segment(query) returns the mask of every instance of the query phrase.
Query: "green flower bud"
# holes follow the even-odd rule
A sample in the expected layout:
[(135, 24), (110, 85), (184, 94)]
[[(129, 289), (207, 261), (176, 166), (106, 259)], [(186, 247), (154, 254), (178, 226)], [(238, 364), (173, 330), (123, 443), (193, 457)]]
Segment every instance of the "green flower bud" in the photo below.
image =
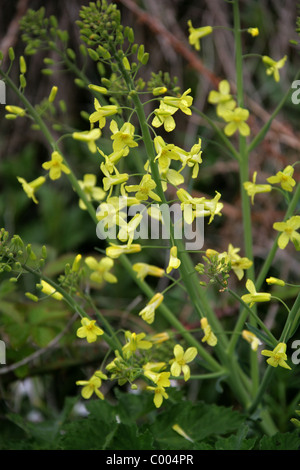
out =
[(20, 64), (20, 68), (21, 74), (25, 74), (27, 70), (27, 67), (26, 62), (23, 56), (20, 56), (19, 62)]

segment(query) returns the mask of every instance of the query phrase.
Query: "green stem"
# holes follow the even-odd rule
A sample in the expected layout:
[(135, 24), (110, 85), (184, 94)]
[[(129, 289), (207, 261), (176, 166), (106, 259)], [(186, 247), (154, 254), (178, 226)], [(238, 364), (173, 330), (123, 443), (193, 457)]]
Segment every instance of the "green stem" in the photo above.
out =
[[(74, 301), (73, 297), (69, 294), (59, 285), (51, 279), (44, 275), (40, 271), (36, 271), (23, 263), (22, 268), (36, 277), (39, 281), (42, 279), (50, 285), (58, 292), (62, 295), (66, 303), (70, 306), (72, 310), (76, 312), (81, 318), (86, 317), (90, 319), (90, 317), (85, 311), (78, 303)], [(116, 342), (115, 338), (110, 337), (105, 331), (102, 336), (102, 337), (113, 350), (117, 349), (121, 350), (119, 342)]]
[[(244, 183), (249, 180), (249, 154), (247, 148), (246, 138), (240, 134), (239, 139), (239, 145), (240, 163), (239, 167), (240, 177), (240, 187), (242, 203), (243, 229), (244, 234), (245, 254), (248, 259), (252, 261), (252, 265), (247, 272), (248, 279), (254, 280), (253, 246), (252, 235), (251, 207), (248, 195), (244, 188)], [(244, 108), (243, 73), (243, 61), (241, 37), (239, 1), (235, 0), (233, 4), (234, 28), (235, 48), (236, 75), (237, 93), (237, 103), (239, 107)], [(258, 386), (259, 379), (257, 355), (251, 354), (250, 363), (251, 361), (251, 374), (254, 394)], [(254, 327), (256, 323), (251, 316), (250, 321)]]

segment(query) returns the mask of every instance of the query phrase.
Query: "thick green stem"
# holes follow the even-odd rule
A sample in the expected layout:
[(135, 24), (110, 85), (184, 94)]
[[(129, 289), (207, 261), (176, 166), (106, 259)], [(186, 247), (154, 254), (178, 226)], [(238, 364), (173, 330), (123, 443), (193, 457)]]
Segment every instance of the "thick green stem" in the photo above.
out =
[[(248, 278), (254, 281), (253, 245), (252, 236), (252, 232), (251, 209), (249, 197), (244, 187), (244, 183), (249, 180), (249, 155), (247, 148), (246, 138), (240, 134), (239, 139), (239, 145), (240, 163), (239, 167), (240, 171), (240, 188), (242, 204), (243, 227), (245, 255), (252, 262), (252, 266), (247, 271)], [(237, 95), (237, 102), (239, 107), (244, 108), (243, 74), (243, 61), (241, 37), (240, 17), (239, 6), (239, 1), (235, 0), (233, 4), (234, 25), (235, 51), (236, 73)], [(257, 389), (259, 381), (258, 364), (257, 358), (255, 354), (251, 354), (251, 374), (253, 385), (253, 393)], [(255, 326), (256, 323), (251, 316), (250, 323)]]

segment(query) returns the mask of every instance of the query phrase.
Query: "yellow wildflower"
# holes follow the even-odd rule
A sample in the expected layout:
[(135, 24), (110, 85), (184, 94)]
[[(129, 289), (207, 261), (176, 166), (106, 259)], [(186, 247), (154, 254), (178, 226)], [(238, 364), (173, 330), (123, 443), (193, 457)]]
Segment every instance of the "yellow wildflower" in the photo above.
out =
[(174, 96), (165, 96), (162, 101), (166, 105), (172, 108), (179, 109), (184, 113), (188, 115), (192, 115), (192, 111), (190, 109), (191, 104), (192, 105), (193, 101), (193, 97), (189, 96), (190, 91), (191, 93), (191, 88), (187, 89), (181, 96), (172, 97)]
[(242, 336), (245, 340), (251, 344), (251, 348), (253, 351), (257, 351), (258, 346), (262, 344), (260, 340), (251, 332), (247, 330), (243, 330), (242, 332)]
[(271, 184), (273, 184), (280, 183), (281, 187), (286, 191), (291, 192), (293, 191), (293, 187), (296, 185), (296, 181), (292, 178), (294, 171), (294, 170), (293, 166), (289, 165), (282, 171), (277, 172), (275, 176), (272, 176), (266, 179)]
[(187, 381), (190, 377), (190, 368), (187, 364), (193, 361), (197, 354), (197, 349), (194, 347), (189, 347), (185, 352), (181, 345), (177, 344), (174, 348), (174, 354), (175, 358), (170, 361), (171, 367), (170, 371), (172, 376), (176, 377), (180, 376), (181, 372), (182, 372), (184, 376), (184, 380)]
[(175, 129), (176, 125), (175, 121), (172, 115), (177, 111), (177, 108), (172, 107), (167, 105), (163, 102), (161, 102), (159, 108), (154, 110), (154, 112), (155, 116), (152, 121), (152, 125), (157, 128), (163, 125), (165, 130), (169, 132), (173, 131)]
[(141, 333), (137, 334), (134, 332), (126, 331), (125, 334), (126, 343), (122, 348), (123, 354), (124, 352), (124, 357), (127, 358), (131, 357), (135, 351), (139, 349), (146, 350), (150, 349), (152, 347), (152, 343), (149, 341), (143, 339), (147, 336), (146, 335), (145, 333)]
[(250, 294), (246, 294), (241, 297), (241, 299), (246, 303), (251, 305), (248, 306), (252, 307), (256, 302), (266, 302), (270, 301), (271, 297), (270, 293), (261, 292), (257, 293), (256, 290), (255, 286), (252, 280), (248, 279), (246, 283), (246, 287)]
[(217, 338), (213, 332), (210, 325), (209, 324), (206, 317), (203, 317), (200, 322), (201, 326), (204, 332), (204, 337), (202, 338), (202, 342), (207, 342), (208, 344), (209, 345), (213, 347), (216, 346), (217, 342)]
[(106, 255), (114, 259), (118, 258), (123, 254), (129, 254), (136, 253), (140, 252), (142, 248), (140, 244), (131, 244), (129, 247), (126, 243), (126, 245), (117, 245), (110, 243), (110, 246), (106, 248)]
[(96, 213), (97, 220), (101, 222), (101, 224), (104, 229), (108, 229), (116, 226), (121, 224), (124, 220), (125, 215), (121, 212), (124, 207), (126, 207), (126, 202), (125, 198), (115, 197), (109, 197), (106, 201), (101, 203), (98, 207)]
[(137, 278), (143, 280), (149, 275), (152, 276), (158, 277), (162, 277), (164, 274), (164, 269), (158, 267), (153, 265), (150, 265), (146, 263), (138, 262), (140, 263), (136, 263), (132, 266), (133, 270), (137, 272)]
[(156, 187), (156, 184), (153, 179), (152, 179), (150, 174), (147, 174), (143, 176), (141, 181), (139, 185), (131, 185), (125, 186), (126, 191), (131, 192), (136, 192), (135, 197), (140, 201), (146, 200), (150, 197), (156, 201), (161, 201), (160, 197), (153, 191)]
[(177, 248), (176, 246), (172, 246), (170, 250), (170, 254), (169, 263), (167, 268), (166, 271), (168, 274), (174, 269), (178, 269), (181, 263), (180, 259), (177, 258)]
[(248, 269), (252, 266), (253, 262), (247, 258), (245, 257), (241, 257), (237, 254), (240, 250), (240, 248), (234, 248), (232, 244), (229, 244), (227, 254), (228, 252), (228, 256), (231, 266), (232, 269), (240, 281), (243, 277), (244, 275), (244, 270)]
[(95, 324), (97, 320), (89, 320), (89, 319), (85, 317), (81, 319), (81, 324), (82, 326), (78, 328), (76, 333), (79, 338), (86, 338), (88, 343), (91, 343), (96, 341), (97, 340), (97, 336), (99, 336), (103, 335), (104, 331)]
[(263, 56), (262, 59), (263, 62), (267, 67), (266, 71), (267, 75), (273, 75), (276, 82), (280, 82), (280, 76), (279, 71), (284, 65), (287, 59), (287, 55), (286, 54), (283, 58), (276, 62), (276, 61), (271, 58), (267, 56)]
[(256, 194), (270, 192), (272, 189), (271, 185), (267, 184), (256, 184), (257, 171), (256, 173), (256, 170), (253, 174), (253, 178), (252, 182), (248, 181), (243, 184), (248, 195), (249, 197), (250, 195), (252, 204), (254, 204), (254, 198)]
[(228, 110), (231, 111), (236, 107), (236, 103), (231, 94), (230, 93), (230, 83), (226, 80), (221, 80), (218, 87), (219, 91), (211, 90), (208, 97), (208, 101), (209, 103), (217, 105), (216, 110), (218, 116), (222, 116), (224, 112)]
[(167, 372), (156, 373), (152, 371), (146, 370), (144, 373), (145, 376), (155, 383), (155, 387), (151, 386), (147, 386), (147, 390), (154, 391), (154, 403), (157, 408), (159, 408), (162, 404), (164, 398), (167, 399), (168, 395), (165, 391), (165, 387), (169, 387), (170, 386), (170, 382), (169, 378), (170, 374), (171, 373)]
[(52, 297), (57, 300), (61, 300), (63, 299), (63, 295), (56, 291), (56, 289), (44, 280), (41, 280), (41, 292)]
[(149, 324), (152, 324), (155, 318), (155, 310), (159, 307), (162, 302), (164, 298), (164, 296), (160, 293), (156, 293), (147, 304), (139, 313), (139, 314), (143, 319), (145, 321)]
[[(89, 202), (90, 201), (100, 201), (104, 198), (106, 194), (104, 190), (100, 187), (96, 187), (96, 175), (92, 174), (85, 174), (83, 178), (83, 181), (79, 180), (78, 183), (85, 194)], [(79, 202), (79, 207), (84, 210), (86, 210), (86, 206), (84, 202), (80, 199)]]
[(170, 338), (169, 334), (166, 332), (162, 332), (154, 335), (150, 338), (152, 343), (159, 344), (163, 342), (168, 341)]
[(286, 349), (286, 344), (281, 342), (275, 347), (273, 351), (265, 350), (261, 351), (261, 354), (265, 356), (269, 357), (269, 359), (267, 359), (267, 363), (273, 367), (277, 367), (278, 365), (281, 367), (292, 370), (291, 369), (291, 368), (285, 361), (287, 360)]
[(49, 175), (50, 179), (55, 180), (60, 178), (62, 171), (66, 174), (70, 174), (70, 170), (63, 162), (63, 158), (61, 154), (57, 151), (54, 151), (51, 155), (51, 161), (46, 162), (42, 164), (42, 167), (47, 170), (49, 170)]
[(43, 185), (46, 180), (45, 177), (41, 176), (30, 182), (27, 182), (24, 178), (18, 177), (17, 178), (27, 196), (33, 200), (36, 204), (38, 204), (38, 200), (36, 199), (35, 192), (38, 189)]
[(193, 46), (194, 46), (196, 50), (200, 51), (200, 39), (212, 33), (213, 29), (211, 26), (206, 26), (197, 28), (193, 28), (191, 20), (188, 20), (189, 32), (189, 43)]
[(121, 223), (120, 221), (120, 229), (118, 235), (119, 240), (123, 242), (127, 242), (127, 246), (130, 247), (134, 238), (136, 229), (137, 229), (141, 222), (143, 218), (143, 216), (141, 213), (137, 213), (128, 223), (122, 221)]
[(250, 133), (250, 129), (248, 125), (245, 121), (249, 118), (249, 110), (239, 107), (238, 107), (233, 110), (225, 110), (222, 114), (222, 118), (229, 123), (225, 126), (224, 131), (227, 136), (232, 136), (237, 130), (243, 136), (248, 136)]
[(100, 371), (96, 371), (93, 375), (89, 380), (82, 380), (76, 381), (76, 385), (83, 386), (83, 388), (81, 392), (82, 397), (85, 399), (89, 399), (92, 395), (94, 392), (100, 399), (104, 400), (104, 396), (102, 393), (99, 389), (100, 388), (102, 383), (102, 379), (107, 379), (107, 376)]
[(95, 153), (97, 149), (97, 146), (95, 142), (99, 139), (101, 135), (101, 131), (98, 127), (89, 131), (75, 132), (71, 136), (76, 140), (82, 141), (87, 143), (89, 150), (93, 153)]
[(278, 245), (280, 249), (284, 249), (291, 240), (295, 247), (298, 251), (300, 248), (300, 234), (296, 230), (300, 228), (300, 217), (298, 214), (297, 216), (293, 216), (285, 222), (276, 222), (273, 224), (273, 228), (278, 231), (282, 232), (278, 239)]
[(104, 191), (108, 191), (112, 190), (113, 186), (120, 184), (121, 185), (127, 181), (129, 177), (130, 176), (126, 173), (120, 174), (116, 167), (114, 167), (115, 173), (116, 174), (111, 174), (104, 163), (103, 162), (100, 166), (101, 170), (105, 176), (103, 179), (103, 183)]
[(116, 121), (112, 120), (110, 125), (110, 129), (112, 133), (111, 139), (113, 140), (113, 150), (116, 152), (121, 150), (125, 150), (123, 154), (125, 157), (129, 152), (129, 148), (137, 147), (139, 145), (134, 140), (134, 135), (135, 129), (133, 125), (129, 122), (124, 123), (120, 130), (119, 129)]
[(118, 111), (118, 107), (115, 105), (111, 105), (101, 106), (98, 100), (95, 97), (94, 102), (94, 106), (96, 111), (91, 114), (89, 118), (89, 119), (92, 125), (93, 124), (99, 121), (99, 128), (103, 128), (105, 126), (106, 122), (106, 117), (109, 116), (116, 114)]
[(117, 278), (113, 274), (109, 272), (112, 268), (114, 264), (114, 260), (109, 257), (105, 257), (98, 261), (92, 256), (88, 256), (85, 260), (85, 262), (89, 268), (93, 271), (90, 275), (90, 279), (95, 282), (101, 284), (105, 281), (109, 283), (117, 283)]

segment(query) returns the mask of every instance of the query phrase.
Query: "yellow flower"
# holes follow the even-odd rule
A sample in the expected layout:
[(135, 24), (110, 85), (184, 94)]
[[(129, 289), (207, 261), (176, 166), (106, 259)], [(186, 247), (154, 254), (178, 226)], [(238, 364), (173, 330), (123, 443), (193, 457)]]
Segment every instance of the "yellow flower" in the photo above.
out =
[(41, 176), (32, 181), (28, 183), (24, 178), (18, 177), (17, 178), (27, 196), (33, 200), (36, 204), (38, 204), (38, 200), (36, 199), (35, 192), (38, 189), (43, 185), (46, 180), (45, 178)]
[(267, 75), (273, 75), (276, 82), (280, 82), (280, 76), (279, 71), (284, 65), (287, 59), (287, 58), (286, 54), (283, 58), (276, 62), (276, 61), (271, 58), (267, 56), (263, 56), (262, 58), (263, 62), (267, 67), (266, 71)]
[(85, 259), (85, 262), (89, 268), (93, 271), (90, 275), (90, 279), (95, 282), (102, 284), (105, 281), (109, 283), (116, 283), (117, 279), (114, 275), (109, 272), (112, 268), (114, 264), (114, 260), (109, 257), (104, 257), (98, 262), (94, 257), (90, 256)]
[(147, 175), (144, 175), (139, 185), (129, 185), (125, 187), (126, 191), (131, 192), (136, 192), (135, 197), (140, 201), (146, 200), (150, 197), (156, 201), (161, 201), (160, 197), (153, 191), (156, 187), (156, 184), (153, 179), (152, 179), (150, 174), (145, 174)]
[(155, 310), (159, 307), (162, 302), (164, 298), (164, 296), (160, 293), (156, 293), (147, 304), (139, 313), (139, 314), (143, 319), (145, 321), (149, 324), (152, 324), (155, 318)]
[(153, 265), (148, 265), (150, 264), (139, 262), (141, 263), (136, 263), (132, 266), (133, 270), (137, 272), (137, 278), (143, 280), (149, 275), (152, 276), (158, 277), (162, 277), (164, 274), (164, 269), (158, 267)]
[(137, 147), (139, 145), (134, 140), (134, 135), (135, 129), (133, 125), (129, 122), (124, 123), (119, 131), (116, 121), (112, 120), (110, 125), (110, 129), (112, 133), (111, 139), (113, 140), (113, 150), (116, 152), (121, 150), (125, 150), (123, 154), (125, 157), (129, 152), (129, 148)]
[(164, 362), (148, 362), (142, 366), (144, 371), (155, 372), (159, 372), (166, 367), (166, 363)]
[(240, 281), (243, 278), (244, 274), (244, 270), (248, 269), (252, 266), (253, 262), (247, 258), (245, 257), (241, 257), (237, 254), (240, 250), (240, 248), (234, 248), (232, 244), (229, 244), (228, 249), (228, 258), (231, 264), (231, 267), (234, 272)]
[(118, 235), (119, 240), (123, 242), (127, 242), (127, 246), (130, 247), (134, 238), (135, 232), (138, 227), (143, 219), (143, 215), (141, 213), (137, 213), (128, 223), (122, 221), (121, 223), (120, 221), (120, 229)]
[(242, 336), (245, 340), (251, 344), (251, 348), (253, 351), (257, 351), (258, 346), (262, 344), (260, 340), (251, 332), (247, 330), (243, 330), (242, 332)]
[(126, 201), (119, 197), (111, 197), (107, 198), (106, 202), (101, 203), (98, 207), (96, 213), (97, 220), (101, 222), (103, 228), (108, 229), (117, 225), (120, 225), (121, 219), (125, 222), (124, 218), (125, 214), (123, 216), (122, 210), (126, 205)]
[(296, 181), (292, 178), (294, 172), (294, 168), (290, 165), (289, 165), (282, 171), (277, 172), (275, 176), (272, 176), (266, 179), (271, 184), (273, 184), (280, 183), (281, 187), (286, 191), (291, 192), (293, 191), (293, 187), (296, 185)]
[(102, 128), (105, 126), (106, 122), (106, 117), (109, 116), (116, 114), (118, 111), (118, 107), (115, 105), (111, 105), (101, 106), (98, 100), (95, 97), (94, 102), (94, 106), (96, 111), (91, 114), (89, 118), (90, 122), (93, 124), (99, 121), (99, 127)]
[(186, 165), (190, 166), (188, 167), (193, 167), (192, 178), (196, 178), (198, 176), (199, 168), (199, 164), (202, 163), (202, 156), (201, 158), (202, 152), (201, 148), (202, 142), (200, 138), (199, 137), (198, 142), (198, 143), (193, 145), (193, 146), (189, 152), (183, 150), (178, 147), (176, 147), (177, 153), (178, 151), (179, 158), (182, 163), (182, 167), (180, 171), (185, 168)]
[(167, 268), (166, 271), (168, 274), (174, 269), (178, 269), (181, 263), (180, 259), (177, 258), (177, 248), (176, 246), (172, 246), (170, 250), (170, 254), (169, 263)]
[(104, 163), (103, 162), (100, 166), (101, 170), (105, 176), (103, 179), (103, 183), (104, 191), (108, 191), (112, 190), (113, 186), (120, 184), (121, 185), (127, 181), (129, 177), (130, 176), (126, 173), (120, 174), (116, 167), (114, 167), (115, 171), (115, 174), (111, 174), (110, 172)]
[(192, 115), (192, 111), (190, 109), (191, 104), (192, 105), (193, 101), (193, 97), (189, 96), (190, 91), (191, 93), (191, 88), (190, 88), (184, 92), (181, 96), (177, 97), (169, 96), (165, 96), (162, 101), (166, 105), (172, 108), (179, 109), (184, 113), (188, 115)]
[(41, 287), (42, 285), (41, 292), (43, 292), (45, 294), (50, 296), (57, 300), (61, 300), (63, 299), (63, 295), (56, 291), (56, 289), (44, 280), (41, 280)]
[(267, 359), (267, 363), (273, 367), (277, 367), (278, 365), (284, 368), (292, 370), (291, 369), (291, 368), (285, 361), (287, 360), (286, 349), (286, 344), (281, 342), (275, 347), (273, 351), (265, 350), (261, 351), (261, 354), (265, 356), (269, 357), (269, 359)]
[(194, 46), (196, 50), (200, 50), (200, 39), (212, 33), (213, 29), (211, 26), (207, 26), (198, 28), (193, 28), (191, 20), (188, 21), (189, 31), (189, 43), (193, 46)]
[(89, 150), (93, 153), (95, 153), (97, 149), (97, 145), (96, 145), (95, 141), (99, 139), (101, 135), (101, 131), (98, 127), (89, 131), (77, 132), (72, 133), (72, 137), (76, 140), (82, 141), (87, 143), (88, 145)]
[(252, 280), (248, 279), (246, 283), (246, 286), (247, 290), (251, 293), (243, 295), (241, 298), (245, 303), (250, 304), (249, 306), (251, 307), (257, 302), (266, 302), (270, 301), (271, 297), (271, 294), (262, 292), (258, 293), (256, 291), (255, 286)]
[(256, 173), (256, 170), (253, 174), (253, 180), (251, 183), (250, 181), (244, 182), (244, 187), (249, 197), (250, 195), (252, 204), (254, 204), (254, 198), (256, 194), (270, 192), (272, 189), (271, 185), (267, 184), (256, 184), (257, 171)]
[(105, 332), (95, 324), (97, 322), (94, 320), (89, 320), (89, 319), (85, 317), (81, 319), (81, 324), (82, 326), (77, 329), (77, 333), (76, 333), (79, 338), (86, 338), (88, 343), (91, 343), (96, 341), (97, 340), (97, 336), (100, 336)]
[[(100, 187), (96, 187), (96, 175), (92, 174), (85, 174), (83, 178), (83, 181), (79, 180), (78, 183), (85, 194), (89, 202), (90, 201), (100, 201), (104, 198), (106, 194), (104, 190)], [(80, 199), (79, 201), (79, 205), (81, 209), (86, 210), (86, 206), (84, 202)]]
[(222, 112), (222, 118), (229, 123), (225, 126), (224, 131), (227, 136), (232, 136), (237, 130), (243, 136), (248, 136), (250, 133), (250, 129), (248, 125), (245, 121), (249, 118), (249, 110), (238, 107), (233, 110), (226, 110)]
[[(211, 200), (204, 198), (198, 203), (200, 208), (200, 209), (196, 206), (195, 211), (194, 209), (193, 216), (196, 217), (203, 217), (210, 216), (210, 218), (208, 224), (209, 224), (213, 221), (215, 216), (217, 215), (221, 215), (220, 213), (223, 207), (223, 203), (219, 202), (220, 197), (221, 199), (221, 195), (220, 193), (216, 191), (216, 196), (212, 199)], [(203, 206), (203, 208), (201, 208), (201, 203)]]
[(161, 126), (162, 125), (164, 125), (164, 129), (168, 132), (170, 132), (174, 130), (176, 126), (175, 120), (174, 119), (172, 115), (177, 111), (177, 108), (172, 107), (167, 105), (163, 102), (161, 102), (159, 108), (155, 110), (154, 111), (155, 116), (152, 121), (152, 125), (157, 128)]
[(152, 343), (149, 341), (143, 339), (147, 336), (146, 335), (145, 333), (141, 333), (137, 334), (135, 332), (131, 333), (130, 331), (126, 331), (125, 334), (126, 343), (122, 348), (123, 354), (124, 352), (124, 357), (128, 358), (132, 356), (135, 351), (139, 349), (146, 350), (150, 349), (152, 347)]
[(212, 331), (211, 327), (208, 322), (206, 317), (205, 317), (201, 319), (200, 323), (202, 328), (204, 332), (204, 337), (202, 338), (202, 342), (207, 342), (208, 344), (209, 345), (213, 347), (217, 344), (217, 338), (213, 332)]
[(197, 349), (194, 347), (189, 347), (185, 352), (181, 345), (177, 344), (174, 348), (174, 354), (175, 358), (170, 361), (171, 367), (170, 371), (172, 376), (176, 377), (180, 376), (181, 372), (182, 372), (184, 376), (184, 380), (187, 381), (190, 377), (190, 368), (187, 364), (193, 361), (197, 354)]
[(50, 179), (55, 180), (60, 178), (62, 171), (66, 174), (70, 174), (70, 170), (63, 162), (63, 158), (59, 152), (58, 151), (54, 151), (51, 155), (51, 161), (46, 162), (42, 164), (42, 167), (47, 170), (50, 170), (49, 175)]
[(247, 31), (250, 35), (251, 34), (252, 37), (258, 36), (259, 34), (259, 29), (256, 27), (251, 27), (247, 29)]
[(126, 245), (117, 245), (110, 243), (110, 246), (106, 248), (106, 255), (114, 259), (118, 258), (123, 254), (128, 254), (137, 253), (141, 251), (141, 245), (139, 244), (131, 244), (130, 246)]
[(222, 116), (224, 112), (228, 110), (231, 111), (236, 107), (236, 103), (231, 94), (230, 93), (230, 86), (228, 80), (222, 80), (219, 84), (218, 91), (213, 90), (209, 92), (208, 101), (209, 103), (217, 105), (216, 111), (218, 116)]
[(278, 231), (282, 232), (278, 239), (278, 245), (280, 249), (284, 249), (287, 245), (290, 240), (298, 251), (300, 248), (300, 234), (296, 230), (300, 228), (300, 216), (296, 215), (298, 216), (293, 216), (285, 222), (277, 222), (273, 224), (273, 228)]
[(105, 164), (104, 165), (107, 170), (109, 173), (113, 173), (115, 169), (116, 164), (120, 161), (122, 157), (125, 157), (125, 149), (122, 149), (118, 151), (114, 152), (113, 152), (109, 155), (105, 155), (103, 151), (99, 148), (98, 147), (98, 151), (105, 160)]
[(168, 341), (170, 338), (169, 334), (166, 332), (162, 332), (154, 335), (150, 338), (152, 343), (159, 344), (163, 342)]
[(286, 286), (285, 285), (285, 281), (282, 280), (274, 277), (271, 277), (266, 279), (267, 284), (272, 285)]
[(165, 387), (169, 387), (170, 385), (170, 381), (169, 379), (170, 373), (168, 372), (155, 373), (151, 371), (146, 370), (144, 374), (144, 375), (157, 385), (155, 387), (151, 386), (147, 386), (147, 390), (154, 391), (154, 403), (157, 408), (159, 408), (162, 404), (164, 398), (167, 399), (168, 395), (165, 391)]
[(89, 399), (92, 395), (94, 392), (100, 399), (104, 400), (104, 396), (102, 393), (99, 389), (102, 383), (102, 379), (107, 379), (107, 376), (100, 371), (96, 371), (90, 379), (86, 381), (87, 380), (82, 380), (76, 381), (76, 385), (83, 386), (83, 388), (81, 392), (82, 397), (85, 399)]

